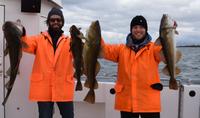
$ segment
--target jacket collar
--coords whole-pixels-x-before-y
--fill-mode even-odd
[[[54,59],[51,61],[53,61],[53,65],[55,65],[60,54],[60,53],[65,41],[68,41],[66,40],[70,37],[64,35],[63,33],[62,35],[59,39],[57,43],[58,48],[57,48],[54,56],[52,56],[54,57],[50,56],[50,59]],[[51,38],[47,31],[45,32],[41,32],[41,34],[46,38],[44,39],[48,40],[48,41],[52,46],[53,44]]]
[[[150,35],[147,33],[147,35],[143,41],[138,43],[139,42],[135,42],[131,35],[131,34],[130,32],[127,36],[126,41],[126,45],[134,51],[137,52],[142,48],[148,44],[152,39]]]
[[[41,33],[45,38],[46,39],[53,45],[53,44],[50,34],[49,35],[48,31],[44,31],[46,32],[41,32]],[[58,39],[57,46],[59,44],[61,40],[69,38],[63,34],[62,34],[60,38]]]

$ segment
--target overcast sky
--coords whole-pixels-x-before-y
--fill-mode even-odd
[[[154,39],[158,37],[158,33],[159,29],[160,21],[162,14],[168,14],[177,21],[178,27],[177,29],[180,34],[175,36],[179,44],[200,44],[200,0],[62,0],[63,6],[63,11],[65,18],[65,26],[64,31],[65,29],[66,34],[70,34],[68,30],[71,25],[76,25],[79,27],[81,27],[83,32],[90,26],[91,21],[98,20],[100,21],[102,36],[106,42],[113,43],[124,43],[127,35],[130,31],[130,23],[133,17],[137,15],[143,15],[147,20],[149,29],[148,31],[153,38]]]

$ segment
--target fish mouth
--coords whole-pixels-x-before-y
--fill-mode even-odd
[[[161,29],[176,29],[177,25],[178,26],[176,21],[170,17],[169,16],[168,14],[163,14],[161,26]]]
[[[163,14],[163,18],[166,18],[170,15],[167,14]]]
[[[97,20],[95,21],[93,21],[92,24],[97,24],[98,23],[99,25],[99,21]]]
[[[99,28],[95,26],[99,26],[99,21],[97,20],[95,21],[93,21],[91,25],[91,27],[94,27],[95,29]]]

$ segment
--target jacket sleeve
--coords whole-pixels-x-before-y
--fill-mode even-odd
[[[164,61],[164,56],[162,52],[162,47],[163,46],[154,44],[154,49],[153,47],[154,55],[155,59],[157,62]]]
[[[102,51],[103,58],[104,58],[111,61],[118,62],[119,55],[120,49],[120,45],[114,44],[106,44],[102,38],[101,44],[102,48],[103,53]]]
[[[22,40],[22,47],[23,51],[30,53],[35,54],[37,47],[37,41],[39,38],[39,36],[25,36],[27,35],[23,36],[21,40]]]

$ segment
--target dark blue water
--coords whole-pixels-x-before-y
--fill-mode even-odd
[[[178,75],[178,79],[185,80],[192,79],[197,80],[199,79],[200,81],[200,47],[179,47],[178,50],[180,50],[182,53],[182,59],[178,62],[177,66],[181,69],[181,73]],[[106,82],[114,81],[116,80],[117,72],[117,63],[112,62],[104,59],[99,59],[101,65],[101,69],[99,73],[98,72],[98,77],[97,77],[99,81],[108,81]],[[165,65],[161,62],[159,66],[160,74],[161,79],[168,79],[169,77],[163,74],[161,71],[164,66]]]

